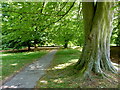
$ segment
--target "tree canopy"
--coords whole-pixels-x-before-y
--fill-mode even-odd
[[[78,45],[82,46],[84,42],[84,40],[83,35],[84,37],[83,28],[83,23],[82,6],[81,2],[76,2],[78,3],[72,2],[12,2],[10,3],[2,3],[2,42],[2,47],[4,48],[8,47],[13,48],[20,48],[26,46],[31,47],[29,46],[33,46],[36,44],[40,45],[38,46],[47,45],[61,45],[65,47],[68,47],[64,45]],[[115,44],[119,45],[119,28],[118,30],[119,24],[118,14],[119,10],[117,6],[115,8],[117,13],[115,15],[116,19],[114,21],[114,27],[115,27],[113,32],[112,41],[111,43],[115,43]]]
[[[49,43],[54,44],[53,43],[53,42],[57,45],[64,45],[66,41],[68,41],[67,42],[72,40],[74,45],[75,44],[78,45],[82,45],[83,41],[83,37],[82,39],[83,34],[82,29],[83,27],[82,18],[79,18],[78,20],[77,12],[78,14],[80,10],[77,8],[81,7],[77,4],[79,3],[71,2],[37,2],[13,2],[11,3],[2,3],[2,33],[3,47],[20,48],[23,46],[33,46],[33,44],[45,45]],[[61,33],[56,35],[56,31]],[[80,28],[75,28],[78,26]],[[82,33],[80,34],[77,33]]]

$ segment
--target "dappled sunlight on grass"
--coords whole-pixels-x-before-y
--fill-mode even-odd
[[[17,63],[13,63],[15,64],[11,64],[9,65],[15,66],[19,64]]]
[[[111,76],[112,79],[110,80],[104,79],[100,79],[96,76],[92,77],[94,79],[90,80],[82,80],[82,78],[80,74],[78,74],[79,72],[74,69],[74,66],[75,64],[78,60],[80,55],[80,51],[78,50],[64,49],[66,50],[61,50],[56,53],[58,54],[56,54],[54,59],[51,64],[46,73],[47,74],[43,76],[37,83],[36,88],[100,88],[98,87],[103,88],[110,88],[108,87],[116,88],[118,84],[117,78],[118,79],[117,75],[107,73]]]
[[[63,80],[60,78],[56,79],[52,81],[58,83],[63,83]]]
[[[74,46],[70,48],[75,49],[82,51],[83,48],[79,46]]]
[[[47,74],[40,79],[40,81],[38,81],[37,88],[69,88],[78,86],[78,84],[74,83],[74,84],[70,82],[75,81],[72,79],[76,76],[73,66],[78,60],[80,55],[80,51],[79,50],[71,49],[63,49],[65,50],[61,50],[56,53],[55,57],[50,66],[47,70]],[[44,81],[42,80],[47,81],[47,84],[42,83],[41,81]]]
[[[77,59],[73,59],[68,62],[69,63],[60,64],[52,68],[52,70],[59,69],[63,69],[72,64],[77,62],[79,60]]]
[[[28,52],[23,55],[27,55],[33,53],[35,52],[33,52]]]
[[[41,80],[40,83],[48,84],[46,83],[49,83],[45,80]]]
[[[0,54],[0,56],[8,56],[13,54]]]

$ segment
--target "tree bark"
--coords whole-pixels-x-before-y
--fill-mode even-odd
[[[65,41],[64,48],[67,48],[68,46],[68,42],[70,41],[66,40]]]
[[[28,45],[28,51],[31,50],[29,43]]]
[[[64,46],[64,48],[67,48],[68,47],[68,43],[65,43]]]
[[[114,2],[96,2],[96,4],[93,2],[83,2],[83,11],[84,25],[85,25],[84,29],[85,37],[85,41],[83,49],[81,56],[79,60],[76,64],[76,69],[80,70],[80,74],[81,73],[86,76],[89,76],[91,72],[94,72],[96,74],[103,75],[105,71],[109,71],[116,72],[116,71],[111,62],[110,57],[110,39],[112,31],[112,22],[113,12],[110,8],[112,7],[113,3]]]

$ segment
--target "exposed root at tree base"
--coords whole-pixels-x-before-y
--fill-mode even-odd
[[[80,78],[79,82],[79,86],[76,88],[120,88],[119,83],[120,85],[119,79],[120,81],[120,74],[119,73],[115,73],[107,72],[97,74],[92,72],[91,72],[88,74],[84,73],[84,75],[80,74],[81,75],[81,79],[79,76],[75,79],[76,83],[79,78]]]
[[[58,70],[47,71],[47,74],[41,78],[38,82],[37,86],[35,87],[40,88],[53,88],[51,87],[58,88],[118,88],[119,81],[118,81],[120,78],[119,76],[118,78],[118,74],[111,73],[109,72],[104,72],[106,73],[108,77],[102,78],[100,76],[93,73],[91,73],[90,77],[89,77],[85,79],[83,79],[82,75],[79,74],[78,71],[77,71],[70,66],[71,67],[68,67],[64,69],[59,70],[57,69]]]
[[[119,82],[120,76],[119,78],[118,74],[109,73],[108,71],[107,76],[110,76],[108,77],[102,78],[97,75],[94,75],[94,73],[90,79],[88,78],[87,78],[83,80],[82,81],[82,78],[80,82],[83,82],[81,83],[80,84],[78,87],[79,88],[118,88],[119,87],[120,89],[119,85],[120,83]]]

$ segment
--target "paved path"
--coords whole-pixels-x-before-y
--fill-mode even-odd
[[[34,88],[35,84],[36,86],[36,81],[38,81],[40,77],[41,77],[45,74],[45,70],[47,67],[48,66],[49,66],[51,60],[53,59],[56,52],[56,50],[53,50],[46,55],[41,58],[39,58],[41,59],[37,61],[27,67],[22,71],[15,76],[9,81],[5,83],[2,87],[5,88]]]

